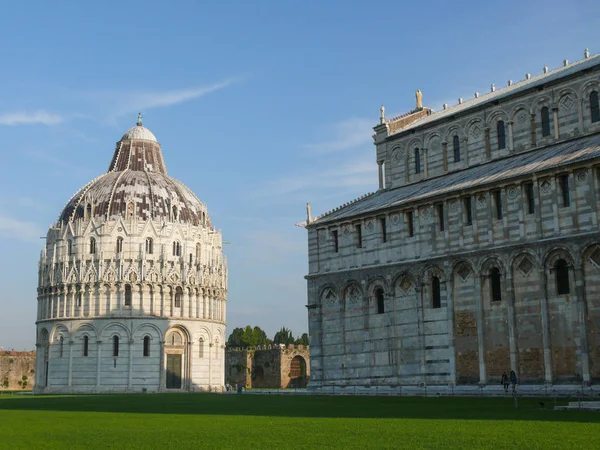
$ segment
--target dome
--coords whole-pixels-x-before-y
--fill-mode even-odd
[[[149,130],[140,124],[131,128],[122,136],[121,140],[131,140],[135,139],[152,141],[157,142],[155,135]]]
[[[61,213],[59,220],[64,223],[78,219],[97,218],[103,220],[113,220],[119,217],[187,223],[197,226],[210,227],[210,222],[206,214],[205,206],[194,193],[180,182],[168,176],[160,147],[152,132],[142,126],[140,117],[137,125],[126,132],[116,146],[108,172],[93,180],[77,192],[68,202]]]

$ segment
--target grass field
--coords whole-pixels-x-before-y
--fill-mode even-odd
[[[161,394],[156,395],[19,396],[0,395],[0,448],[21,449],[52,448],[70,449],[115,448],[206,448],[225,449],[338,448],[451,449],[455,448],[580,449],[600,448],[600,413],[588,412],[543,410],[538,407],[538,399],[519,399],[519,408],[515,410],[512,398],[329,397],[295,396],[186,394]]]

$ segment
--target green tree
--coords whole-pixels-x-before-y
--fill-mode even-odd
[[[303,345],[307,346],[310,345],[310,341],[309,337],[307,333],[303,333],[300,338],[296,339],[295,344],[298,345]]]
[[[235,328],[230,335],[227,342],[227,346],[230,347],[244,347],[243,339],[242,339],[244,331],[242,328]]]
[[[295,340],[291,331],[285,327],[282,327],[275,335],[272,341],[276,344],[283,344],[287,345],[290,344],[294,344]]]
[[[244,348],[251,347],[255,347],[261,345],[268,345],[272,343],[268,338],[266,332],[257,326],[253,327],[248,325],[244,328],[235,328],[230,335],[227,342],[227,347],[240,347]]]

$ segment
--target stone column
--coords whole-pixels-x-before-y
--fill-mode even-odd
[[[584,124],[583,107],[584,99],[580,99],[577,101],[578,113],[578,129],[581,135],[584,131]]]
[[[484,325],[483,310],[483,294],[482,287],[483,275],[479,274],[478,277],[476,274],[475,281],[476,302],[477,324],[478,348],[480,383],[485,383],[486,381],[485,350],[484,345],[484,333],[483,329]]]
[[[558,107],[553,107],[554,130],[554,137],[557,141],[558,140],[560,135],[559,124],[558,111]]]
[[[72,365],[73,360],[72,353],[72,349],[74,342],[71,337],[68,342],[68,385],[69,391],[71,390],[72,382]]]
[[[132,388],[133,365],[134,341],[135,342],[133,338],[128,341],[129,345],[129,355],[128,368],[128,390]]]
[[[159,370],[160,368],[159,377],[159,391],[163,391],[165,388],[165,377],[166,365],[165,350],[164,345],[165,347],[165,340],[159,341],[160,353],[160,357]]]
[[[462,141],[461,145],[464,150],[464,165],[467,166],[469,165],[469,161],[468,142],[468,138],[466,135],[463,139],[462,137]]]
[[[549,328],[548,303],[548,272],[542,266],[540,277],[543,281],[544,291],[544,295],[541,301],[541,314],[542,332],[543,346],[544,360],[545,382],[547,384],[552,384],[552,374],[551,351],[551,346]]]
[[[405,161],[405,183],[408,183],[410,179],[410,150],[408,149],[406,150]]]
[[[446,171],[448,170],[448,166],[447,149],[448,144],[447,141],[443,141],[442,144],[442,150],[443,166],[443,170]]]
[[[192,376],[193,370],[192,372],[193,366],[193,345],[192,341],[188,341],[187,344],[187,352],[186,356],[188,372],[187,379],[187,389],[188,391],[192,391]]]
[[[490,132],[490,127],[485,127],[484,130],[485,152],[486,150],[486,159],[489,160],[491,159],[491,153]]]
[[[181,312],[183,317],[186,318],[190,317],[190,308],[191,310],[190,301],[190,297],[188,293],[188,288],[184,286],[183,290],[182,299]]]
[[[508,128],[508,148],[509,152],[514,152],[515,150],[514,144],[513,125],[513,121],[509,121],[507,122]]]
[[[97,346],[97,358],[96,379],[96,388],[98,391],[101,385],[101,356],[102,344],[102,340],[97,340],[96,344]]]
[[[515,371],[515,373],[519,374],[518,351],[517,347],[515,313],[515,301],[516,301],[514,289],[514,281],[511,267],[508,267],[506,274],[506,286],[508,305],[507,311],[508,317],[509,343],[510,359],[511,369]]]
[[[428,149],[424,148],[422,149],[423,157],[423,166],[424,178],[427,178],[428,176]]]
[[[531,146],[534,148],[537,146],[536,137],[536,122],[535,118],[536,118],[535,114],[531,114],[530,119]]]
[[[383,165],[384,161],[383,160],[381,161],[377,161],[378,167],[378,176],[379,186],[379,190],[382,190],[384,187],[384,182]]]
[[[76,292],[76,290],[74,286],[70,286],[69,290],[70,292],[69,293],[71,298],[70,311],[70,317],[74,317],[75,313]]]
[[[582,265],[578,265],[574,267],[575,283],[577,298],[577,305],[579,324],[580,353],[583,382],[588,385],[592,382],[591,381],[589,366],[587,324],[588,322],[587,307],[587,303],[585,287],[585,279]]]
[[[455,346],[454,323],[454,314],[453,305],[454,301],[453,294],[453,287],[454,275],[452,272],[446,281],[447,305],[447,321],[448,325],[449,361],[450,382],[455,385],[457,380],[456,375],[456,357]]]

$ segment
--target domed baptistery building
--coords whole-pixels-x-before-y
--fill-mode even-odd
[[[224,383],[224,355],[227,279],[227,267],[222,252],[222,235],[211,224],[205,205],[182,183],[168,176],[160,146],[152,132],[142,126],[141,115],[136,126],[127,131],[117,144],[108,172],[89,182],[70,199],[49,231],[39,264],[37,330],[36,392],[143,392],[221,390]]]

